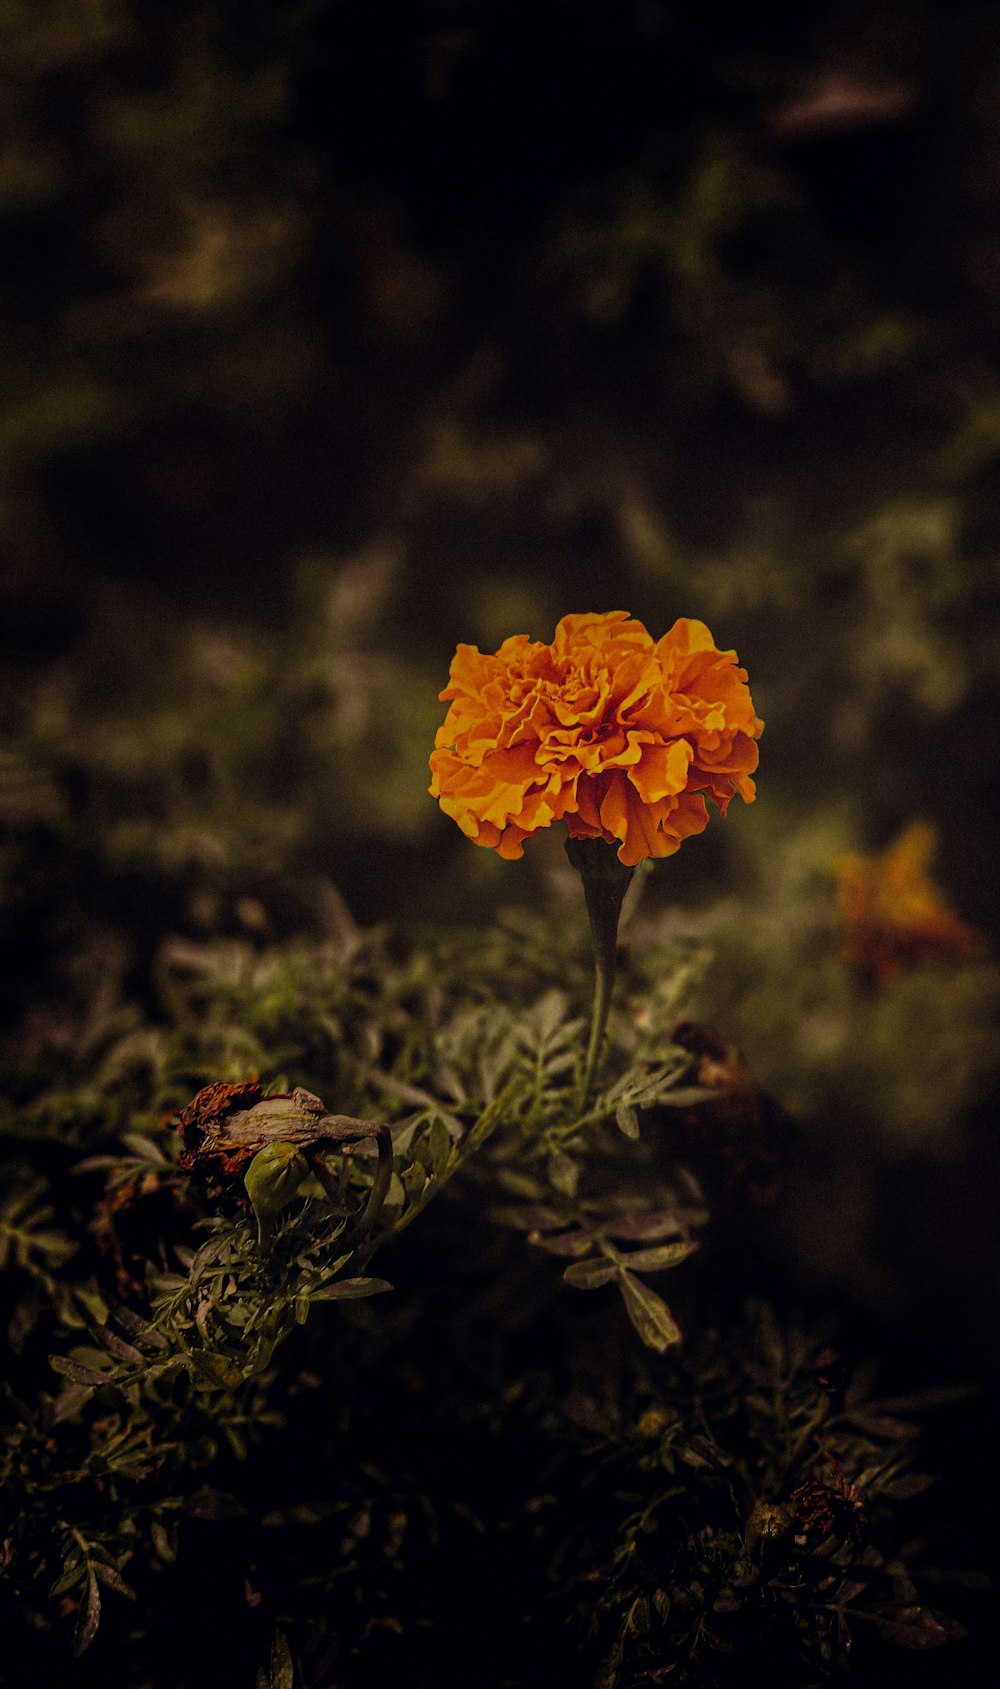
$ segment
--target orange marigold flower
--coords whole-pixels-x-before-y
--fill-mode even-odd
[[[868,858],[851,852],[834,859],[846,957],[881,985],[897,976],[908,963],[932,956],[968,956],[980,947],[980,935],[964,923],[928,873],[936,846],[936,833],[928,823],[914,822],[879,856]]]
[[[709,818],[704,794],[712,797],[723,815],[734,792],[751,803],[762,723],[754,714],[745,671],[738,666],[735,651],[719,652],[706,625],[683,617],[658,642],[625,611],[564,616],[550,646],[516,634],[493,656],[467,644],[458,646],[443,699],[451,703],[431,757],[431,793],[470,838],[509,859],[523,856],[523,839],[561,819],[573,837],[619,843],[618,859],[627,866],[676,852],[684,838],[703,831]]]

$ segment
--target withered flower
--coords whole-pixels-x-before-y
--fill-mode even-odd
[[[846,1482],[838,1461],[827,1451],[824,1456],[831,1469],[831,1478],[827,1481],[815,1478],[806,1481],[793,1491],[790,1499],[794,1506],[792,1521],[797,1546],[812,1549],[831,1537],[857,1547],[865,1540],[869,1523],[868,1506],[864,1495],[858,1487]]]
[[[966,957],[981,948],[980,934],[964,923],[928,871],[938,842],[932,826],[919,821],[908,825],[881,855],[870,857],[845,852],[834,860],[846,957],[877,984],[887,984],[909,964],[930,957]]]
[[[215,1197],[230,1193],[233,1184],[241,1180],[246,1168],[256,1151],[252,1144],[234,1142],[226,1129],[227,1118],[251,1109],[261,1100],[261,1087],[256,1078],[238,1083],[216,1082],[202,1089],[177,1117],[176,1125],[183,1145],[178,1161],[181,1170],[192,1175]]]
[[[392,1169],[392,1140],[385,1124],[329,1112],[320,1098],[302,1088],[263,1097],[257,1079],[234,1084],[219,1082],[202,1089],[178,1117],[177,1126],[184,1145],[178,1166],[195,1178],[212,1200],[233,1206],[254,1206],[261,1235],[268,1232],[277,1213],[291,1199],[308,1172],[314,1173],[328,1194],[332,1194],[321,1153],[334,1146],[342,1149],[373,1140],[379,1158],[363,1211],[345,1234],[345,1239],[372,1223],[385,1197]]]

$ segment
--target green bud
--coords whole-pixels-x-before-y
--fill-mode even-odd
[[[293,1143],[277,1141],[267,1145],[256,1154],[246,1170],[244,1183],[258,1222],[258,1242],[262,1245],[273,1228],[273,1223],[279,1213],[295,1196],[311,1170],[307,1159]]]

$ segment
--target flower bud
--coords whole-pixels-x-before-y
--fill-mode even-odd
[[[308,1160],[295,1145],[284,1141],[274,1141],[257,1152],[244,1175],[244,1183],[258,1222],[258,1242],[262,1245],[273,1228],[273,1223],[279,1213],[295,1196],[310,1170]]]

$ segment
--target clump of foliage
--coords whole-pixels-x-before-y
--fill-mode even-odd
[[[6,1315],[15,1364],[3,1396],[5,1602],[30,1668],[66,1670],[70,1648],[106,1682],[199,1685],[240,1659],[270,1685],[361,1683],[395,1664],[441,1676],[461,1661],[471,1635],[503,1635],[482,1680],[533,1682],[561,1649],[570,1681],[727,1683],[745,1646],[766,1651],[774,1683],[815,1681],[837,1666],[855,1626],[922,1648],[958,1633],[950,1620],[920,1606],[893,1506],[924,1483],[911,1472],[914,1431],[829,1383],[830,1354],[760,1308],[741,1325],[717,1321],[729,1272],[710,1219],[745,1210],[775,1176],[780,1136],[746,1074],[704,1029],[676,1024],[680,999],[705,960],[695,947],[662,938],[632,950],[597,1091],[581,1101],[582,1018],[588,975],[580,918],[511,916],[487,932],[405,944],[383,931],[360,931],[342,909],[328,938],[256,948],[245,941],[164,945],[142,1010],[113,993],[79,1041],[40,1031],[22,1058],[5,1114],[2,1237]],[[195,1649],[192,1639],[211,1612],[215,1644]]]
[[[986,1356],[996,1344],[973,1233],[993,1239],[990,1185],[1000,972],[989,954],[871,988],[842,957],[830,865],[837,852],[881,850],[913,816],[942,825],[942,882],[975,927],[998,930],[991,824],[997,709],[994,513],[1000,434],[992,257],[997,58],[986,16],[932,0],[903,21],[837,4],[791,30],[782,6],[726,19],[683,4],[494,6],[427,0],[384,16],[359,0],[244,6],[104,0],[56,10],[8,0],[0,12],[10,140],[0,167],[7,381],[0,399],[0,525],[10,562],[0,583],[0,990],[2,1294],[11,1354],[2,1410],[4,1675],[182,1689],[262,1678],[320,1689],[381,1679],[552,1681],[737,1681],[748,1653],[769,1660],[772,1681],[812,1682],[882,1635],[926,1647],[950,1628],[921,1605],[912,1430],[837,1382],[785,1315],[738,1312],[760,1258],[769,1194],[802,1271],[894,1308],[908,1270]],[[600,1092],[585,1111],[575,1098],[587,980],[581,923],[562,915],[424,943],[355,929],[324,876],[369,913],[453,919],[502,895],[492,866],[450,834],[423,792],[442,659],[453,640],[548,629],[572,601],[703,614],[753,660],[770,746],[767,803],[677,864],[671,882],[717,937],[725,959],[696,1011],[737,1038],[759,1079],[801,1118],[816,1177],[781,1204],[781,1124],[723,1041],[675,1020],[701,961],[654,920],[632,948]],[[267,1103],[305,1093],[392,1134],[393,1180],[383,1194],[374,1136],[276,1152],[252,1212],[243,1165],[212,1179],[184,1165],[176,1122],[204,1086],[250,1084]],[[907,1267],[883,1235],[918,1158],[942,1195]],[[526,903],[551,901],[556,876],[539,840],[519,882]],[[977,1200],[954,1201],[956,1168]]]
[[[818,1682],[846,1668],[855,1639],[869,1631],[905,1647],[922,1650],[964,1634],[952,1618],[919,1603],[914,1562],[922,1545],[891,1546],[895,1504],[921,1493],[933,1480],[912,1467],[916,1427],[898,1419],[899,1412],[935,1398],[866,1399],[872,1377],[862,1369],[849,1379],[835,1350],[795,1326],[782,1327],[766,1303],[753,1303],[735,1331],[703,1333],[668,1372],[642,1376],[626,1408],[595,1416],[586,1481],[605,1512],[610,1562],[592,1596],[591,1631],[605,1649],[596,1682],[610,1686],[665,1681],[705,1684],[744,1682],[748,1659],[765,1661],[769,1681],[796,1686]],[[596,1580],[591,1557],[568,1551],[559,1563],[581,1590]]]

